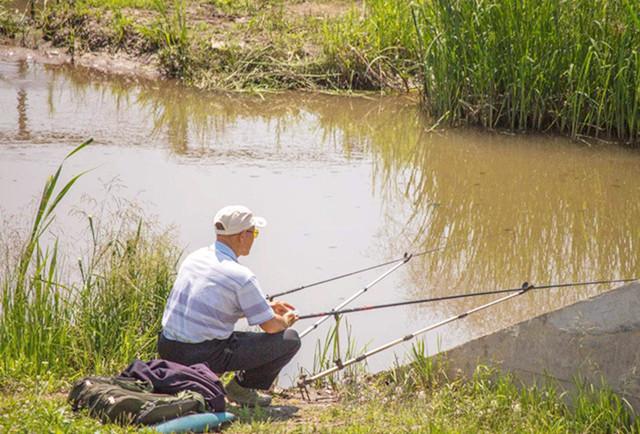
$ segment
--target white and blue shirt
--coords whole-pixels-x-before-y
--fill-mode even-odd
[[[231,248],[217,240],[214,245],[196,251],[187,256],[180,268],[166,305],[162,320],[163,334],[167,339],[188,343],[197,343],[213,339],[227,339],[231,334],[238,319],[246,317],[249,325],[257,325],[269,320],[275,316],[261,289],[255,276],[248,268],[238,263],[237,257]]]

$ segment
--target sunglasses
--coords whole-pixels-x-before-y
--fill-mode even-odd
[[[252,233],[254,239],[258,238],[259,232],[258,228],[255,228],[251,230],[247,230],[244,232],[251,233]]]

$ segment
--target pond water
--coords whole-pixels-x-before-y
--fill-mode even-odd
[[[536,284],[630,277],[640,275],[640,153],[613,145],[586,145],[555,137],[500,134],[459,129],[433,131],[415,100],[407,97],[343,97],[305,93],[246,95],[201,92],[169,82],[145,82],[109,77],[89,71],[6,59],[0,61],[0,220],[27,225],[44,181],[71,148],[91,136],[96,143],[69,161],[67,175],[93,168],[74,188],[59,211],[55,234],[65,240],[71,259],[78,240],[87,239],[86,224],[78,224],[77,211],[108,203],[135,202],[162,225],[174,225],[178,244],[190,251],[213,242],[212,218],[218,208],[230,203],[244,203],[269,221],[248,257],[240,259],[256,273],[266,293],[274,293],[402,256],[404,252],[418,252],[444,245],[445,250],[414,258],[351,305],[357,306],[520,286],[524,280]],[[441,328],[423,337],[431,353],[585,298],[612,287],[600,286],[534,291]],[[481,297],[450,302],[394,308],[349,315],[350,334],[358,346],[371,348],[495,298]],[[303,314],[332,308],[381,274],[387,267],[293,294],[285,298]],[[330,321],[304,339],[301,352],[285,371],[285,384],[301,367],[312,368],[316,340],[325,337]],[[369,359],[369,370],[376,371],[405,356],[410,343]],[[303,331],[312,321],[301,321],[295,328]]]

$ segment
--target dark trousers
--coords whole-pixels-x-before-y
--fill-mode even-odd
[[[234,332],[227,340],[212,340],[199,343],[185,343],[169,340],[160,334],[158,340],[158,353],[162,359],[177,362],[187,366],[199,363],[206,362],[211,370],[217,373],[232,371],[237,371],[236,376],[238,383],[243,387],[266,390],[270,387],[282,368],[290,361],[300,348],[301,342],[297,332],[291,328],[282,332],[273,334],[248,332]]]

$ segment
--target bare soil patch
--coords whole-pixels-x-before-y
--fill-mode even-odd
[[[72,64],[78,66],[92,69],[103,73],[155,80],[163,78],[157,66],[157,60],[155,55],[151,54],[141,57],[135,57],[122,52],[111,53],[107,52],[85,52],[72,56],[63,48],[54,47],[46,42],[34,49],[10,45],[0,45],[0,58],[15,61],[32,61],[44,64],[55,65]]]
[[[286,9],[292,13],[299,16],[309,16],[323,18],[336,18],[347,12],[351,5],[343,2],[330,2],[322,3],[305,1],[305,2],[289,5]]]

